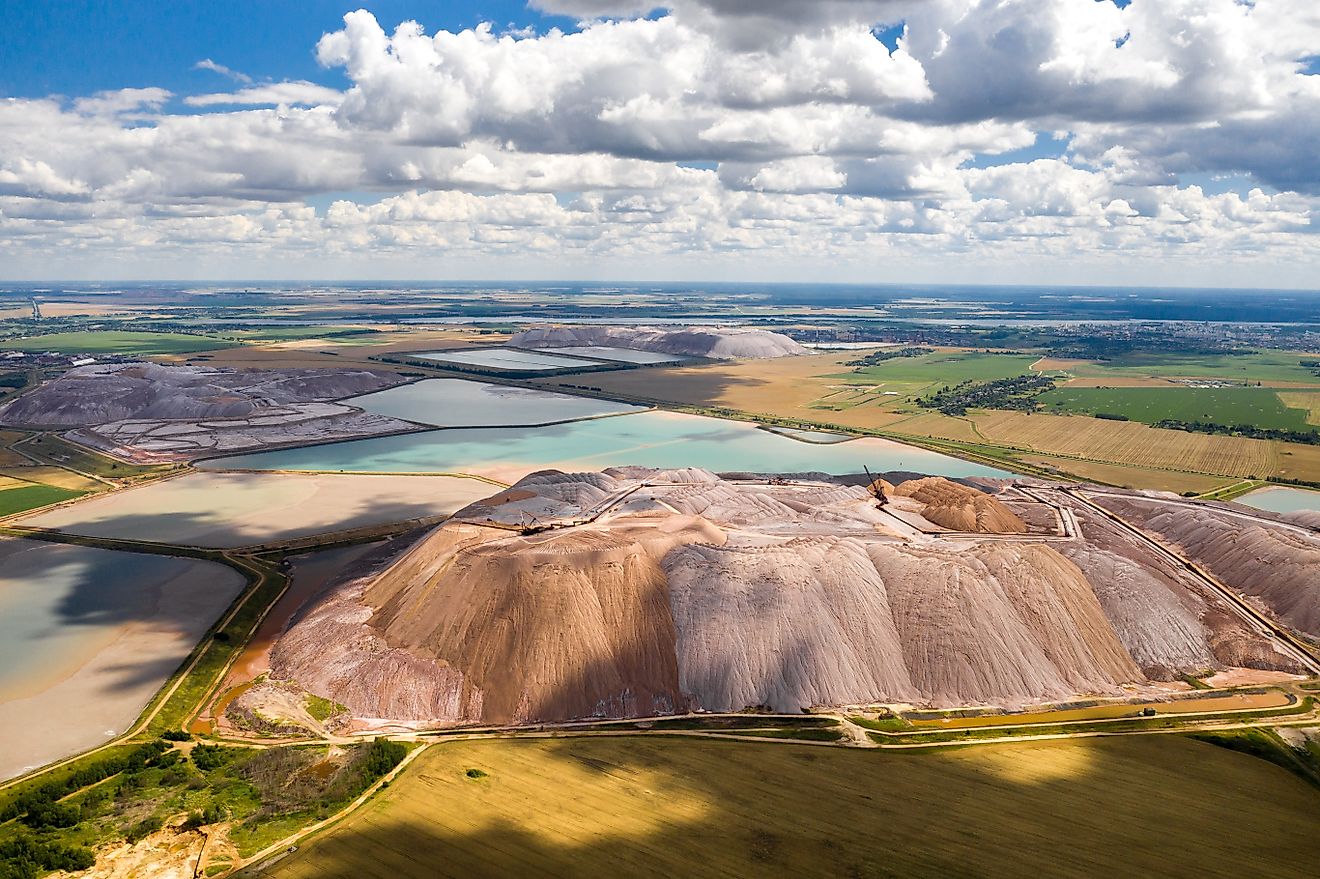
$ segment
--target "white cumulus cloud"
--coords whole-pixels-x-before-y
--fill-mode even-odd
[[[580,21],[579,26],[500,33],[491,25],[439,31],[352,11],[313,48],[321,64],[348,80],[343,90],[305,81],[257,82],[209,58],[196,65],[235,81],[229,90],[179,96],[153,86],[64,98],[0,99],[0,251],[10,272],[93,271],[115,266],[160,267],[297,266],[362,275],[403,264],[427,271],[597,275],[619,272],[820,277],[821,263],[842,280],[874,279],[878,266],[904,265],[931,278],[1105,280],[1158,269],[1184,280],[1312,284],[1320,258],[1320,76],[1305,73],[1320,41],[1320,6],[1308,0],[1134,0],[1123,8],[1109,0],[708,0],[536,0],[535,7]]]

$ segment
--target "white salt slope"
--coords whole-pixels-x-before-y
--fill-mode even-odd
[[[787,336],[763,330],[739,328],[690,327],[681,329],[665,329],[644,327],[572,326],[548,326],[534,328],[514,335],[507,344],[512,347],[535,348],[552,348],[595,346],[615,347],[669,354],[717,359],[765,359],[806,354],[810,352]]]
[[[1105,497],[1101,504],[1176,544],[1225,583],[1262,600],[1279,618],[1293,627],[1320,636],[1320,535],[1303,533],[1299,528],[1254,522],[1208,506],[1197,515],[1188,515],[1182,504],[1166,504],[1138,497]]]
[[[1219,665],[1212,651],[1209,633],[1200,620],[1206,609],[1204,601],[1185,589],[1177,589],[1165,573],[1141,565],[1117,553],[1086,545],[1076,545],[1063,549],[1064,553],[1085,572],[1121,642],[1146,675],[1161,679],[1174,678],[1178,673],[1198,672]]]
[[[731,711],[762,704],[786,712],[817,705],[912,701],[941,705],[984,703],[1014,705],[1095,693],[1116,694],[1143,680],[1080,569],[1048,545],[988,538],[910,544],[885,526],[885,516],[861,487],[726,482],[702,471],[652,471],[631,468],[600,474],[537,473],[437,529],[379,576],[345,586],[291,629],[272,653],[275,674],[349,706],[358,716],[416,721],[513,723],[595,716],[632,716],[693,709]],[[530,508],[582,525],[526,535],[512,530]]]
[[[728,541],[724,546],[692,545],[673,551],[664,560],[676,630],[681,690],[696,695],[702,706],[716,711],[762,705],[790,711],[803,706],[849,704],[877,699],[908,701],[921,696],[909,674],[884,583],[860,542],[846,539],[804,538],[766,546],[746,539]]]

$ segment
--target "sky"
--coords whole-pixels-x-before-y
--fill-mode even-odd
[[[1320,288],[1320,4],[1310,0],[677,0],[658,5],[632,0],[224,0],[0,0],[0,279],[562,279],[1081,284]]]

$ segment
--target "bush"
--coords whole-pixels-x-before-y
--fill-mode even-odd
[[[158,830],[162,827],[163,821],[160,817],[154,816],[148,816],[130,827],[125,834],[126,840],[130,843],[135,843]]]
[[[167,742],[156,740],[139,747],[127,756],[123,771],[132,772],[139,771],[147,766],[169,748]]]
[[[35,829],[64,828],[71,827],[77,824],[81,818],[80,810],[76,807],[57,802],[35,803],[22,818],[22,823]]]
[[[182,730],[168,730],[161,734],[161,738],[167,741],[176,742],[190,741],[193,738],[191,734]]]
[[[160,754],[151,761],[151,765],[158,768],[168,768],[176,765],[183,760],[183,755],[178,750],[170,750]]]
[[[203,810],[193,810],[183,824],[184,829],[190,830],[218,823],[225,819],[226,812],[217,804],[212,803]]]
[[[219,768],[232,760],[234,756],[234,749],[222,747],[218,745],[199,744],[192,751],[192,761],[201,771],[209,771]]]
[[[465,773],[466,776],[471,779],[479,779],[487,777],[488,774],[482,770],[477,768],[468,768]]]

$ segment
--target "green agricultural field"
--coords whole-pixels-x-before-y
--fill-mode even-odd
[[[1024,355],[976,352],[937,352],[909,358],[896,358],[877,365],[830,377],[854,384],[883,384],[885,388],[909,396],[919,394],[928,388],[946,385],[955,385],[967,380],[988,381],[1013,377],[1030,373],[1030,365],[1038,359],[1035,355]]]
[[[310,339],[321,339],[338,341],[380,335],[380,331],[371,328],[331,325],[276,327],[259,327],[252,329],[219,331],[225,338],[247,342],[269,342],[292,341]]]
[[[0,341],[0,348],[7,350],[33,351],[37,352],[54,351],[69,354],[111,354],[148,355],[171,354],[206,351],[238,346],[239,342],[189,334],[123,331],[86,331],[57,333]]]
[[[1075,375],[1089,377],[1119,376],[1123,377],[1180,378],[1200,378],[1263,383],[1282,382],[1320,385],[1320,379],[1312,370],[1299,365],[1302,359],[1317,359],[1315,354],[1278,351],[1262,351],[1251,354],[1239,355],[1189,355],[1143,352],[1119,356],[1107,361],[1090,363],[1068,370]]]
[[[268,879],[458,877],[529,874],[545,877],[614,876],[943,876],[1313,876],[1320,843],[1314,829],[1320,792],[1288,771],[1266,761],[1180,736],[1162,735],[982,746],[896,753],[800,745],[642,738],[446,742],[433,746],[387,789],[344,821],[259,873]]]
[[[0,490],[0,516],[6,516],[82,496],[83,492],[43,485],[31,485]]]
[[[1038,399],[1047,412],[1120,415],[1134,421],[1151,424],[1164,420],[1213,422],[1227,425],[1303,431],[1313,429],[1314,425],[1308,424],[1309,410],[1286,407],[1274,389],[1259,387],[1203,388],[1149,388],[1135,387],[1109,388],[1063,387],[1043,394]]]

